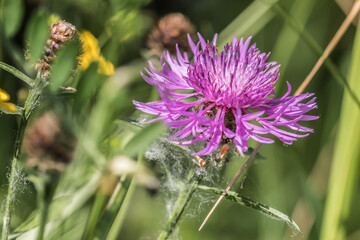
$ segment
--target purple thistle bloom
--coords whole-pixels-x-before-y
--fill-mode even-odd
[[[152,85],[157,87],[161,100],[147,103],[132,101],[138,109],[146,113],[160,116],[147,123],[162,120],[171,128],[179,130],[168,139],[178,139],[180,145],[190,145],[199,141],[207,141],[207,147],[192,155],[208,155],[217,149],[220,144],[233,142],[241,155],[248,150],[248,140],[251,138],[260,143],[271,143],[275,141],[267,137],[270,133],[288,145],[299,138],[307,137],[314,130],[300,125],[297,121],[310,121],[319,117],[304,114],[317,107],[314,97],[306,103],[300,103],[315,94],[308,93],[290,97],[291,87],[287,82],[288,90],[283,97],[275,98],[274,85],[279,77],[279,66],[274,62],[266,62],[270,54],[261,53],[256,47],[256,43],[250,46],[251,37],[246,40],[234,38],[232,42],[226,45],[223,51],[219,54],[216,44],[217,34],[211,44],[207,42],[198,33],[199,41],[196,46],[188,35],[188,40],[195,59],[192,64],[186,53],[181,54],[178,48],[176,57],[171,57],[168,51],[163,52],[165,61],[161,59],[162,71],[156,70],[150,62],[146,75],[142,74],[145,81]],[[285,127],[293,131],[284,130]]]

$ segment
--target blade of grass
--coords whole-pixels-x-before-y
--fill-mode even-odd
[[[276,4],[277,0],[272,1],[255,1],[248,7],[243,11],[219,34],[219,38],[218,45],[223,47],[226,43],[231,42],[234,35],[239,36],[254,35],[266,25],[276,14],[270,9]]]
[[[119,233],[120,233],[124,218],[136,187],[135,181],[131,180],[130,184],[126,187],[128,187],[126,194],[125,194],[121,205],[118,210],[114,220],[109,230],[107,235],[106,240],[114,240],[118,239],[118,237]]]
[[[95,200],[90,213],[86,228],[83,234],[82,239],[84,240],[88,240],[93,239],[93,234],[95,233],[95,229],[102,214],[107,202],[110,198],[100,190],[96,193]]]
[[[281,63],[280,71],[283,73],[286,69],[287,64],[288,64],[297,44],[300,37],[298,33],[294,31],[288,24],[284,23],[281,31],[276,41],[276,44],[273,49],[270,57],[275,61]],[[316,1],[310,0],[296,0],[293,4],[290,11],[290,16],[296,19],[303,24],[302,31],[304,30],[304,26],[311,14]],[[286,46],[286,50],[284,52],[284,46]]]
[[[345,227],[344,226],[350,211],[350,204],[355,192],[355,186],[359,175],[357,171],[359,165],[360,155],[360,124],[360,111],[356,104],[351,97],[348,92],[345,92],[343,99],[340,117],[338,135],[336,140],[334,153],[329,182],[328,195],[326,200],[323,218],[323,223],[320,235],[320,240],[337,240],[346,239]],[[357,28],[352,58],[349,75],[349,86],[354,90],[357,97],[360,97],[360,67],[360,27]]]
[[[119,183],[114,192],[106,207],[106,209],[100,222],[96,229],[94,239],[103,239],[104,235],[105,237],[109,230],[109,228],[113,222],[122,205],[125,198],[129,189],[130,181],[130,180],[125,178]]]

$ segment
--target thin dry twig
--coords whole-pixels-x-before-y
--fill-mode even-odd
[[[351,10],[338,30],[324,51],[322,55],[318,60],[311,71],[306,78],[302,83],[295,93],[294,95],[298,95],[302,93],[320,68],[338,43],[348,28],[359,12],[360,8],[360,0],[357,0],[354,4]]]
[[[222,200],[225,196],[231,187],[237,180],[241,175],[245,169],[251,161],[255,156],[257,152],[262,145],[262,143],[259,143],[251,154],[247,160],[238,171],[234,177],[228,185],[225,190],[214,205],[203,222],[198,231],[200,231],[207,221],[214,211],[218,205]]]

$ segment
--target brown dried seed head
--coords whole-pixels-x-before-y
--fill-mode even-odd
[[[189,47],[187,39],[188,32],[191,35],[195,33],[195,29],[189,19],[180,13],[172,13],[167,15],[166,15],[160,19],[156,27],[150,32],[148,39],[148,46],[151,50],[154,55],[162,56],[162,52],[165,50],[169,50],[169,52],[173,54],[176,53],[176,44],[178,44],[180,50],[184,51],[188,51]]]
[[[52,62],[56,56],[56,53],[59,48],[67,42],[73,39],[76,33],[76,29],[75,26],[69,23],[64,20],[53,23],[50,27],[50,37],[47,41],[47,46],[45,47],[43,59],[35,65],[35,69],[41,73],[43,77],[47,78],[49,75],[51,61]]]
[[[52,112],[47,112],[39,118],[27,129],[24,140],[24,148],[28,155],[27,165],[31,167],[35,167],[44,172],[50,170],[55,170],[62,171],[71,160],[75,146],[75,140],[69,133],[64,131],[64,127],[60,123],[59,118]]]
[[[51,25],[51,39],[58,43],[63,43],[72,39],[76,32],[76,30],[75,26],[70,23],[64,20],[56,22],[55,23]]]

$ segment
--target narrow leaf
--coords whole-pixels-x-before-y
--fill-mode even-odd
[[[34,82],[35,81],[17,69],[5,63],[0,61],[0,68],[8,72],[14,76],[28,84],[29,86],[33,86]]]
[[[281,212],[275,209],[270,207],[254,201],[247,197],[241,196],[235,192],[229,190],[225,196],[225,198],[246,207],[248,207],[258,211],[273,219],[281,221],[285,223],[292,228],[301,233],[300,229],[296,223],[288,216]],[[223,191],[224,190],[216,188],[201,185],[197,188],[217,195],[222,195]]]

